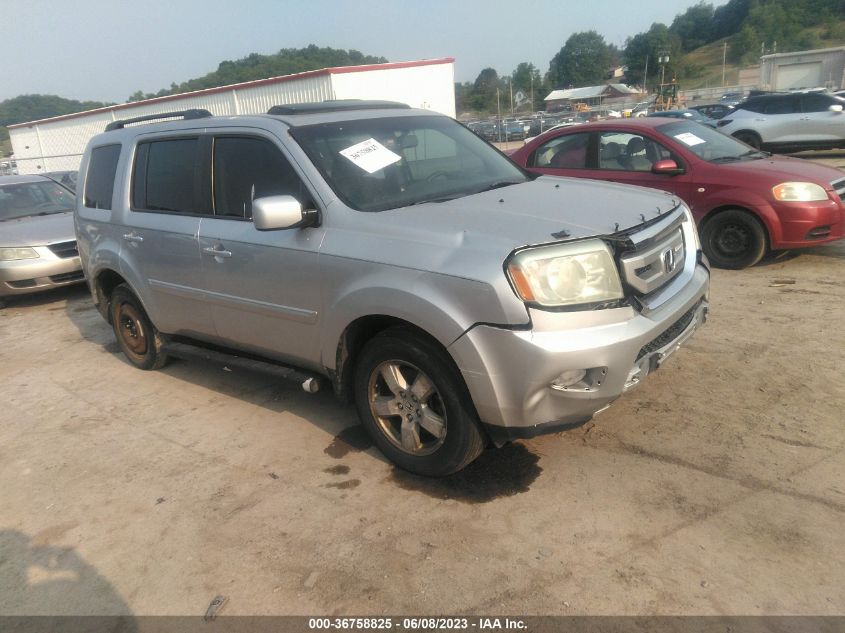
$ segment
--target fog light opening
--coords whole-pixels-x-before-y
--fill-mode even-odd
[[[562,390],[566,390],[580,382],[584,379],[587,373],[587,369],[575,369],[562,372],[550,385],[553,389]]]

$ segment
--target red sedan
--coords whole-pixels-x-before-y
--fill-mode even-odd
[[[665,190],[676,194],[688,204],[698,224],[704,252],[714,265],[725,268],[742,268],[756,264],[768,250],[800,248],[841,239],[845,234],[845,172],[799,159],[770,155],[752,148],[726,135],[691,121],[655,117],[593,123],[551,131],[536,138],[510,155],[513,160],[530,171],[548,175],[598,179]]]

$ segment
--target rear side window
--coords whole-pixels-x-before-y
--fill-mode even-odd
[[[93,148],[91,155],[86,180],[84,196],[84,206],[91,208],[111,210],[112,206],[112,200],[114,188],[114,183],[118,160],[120,155],[121,146],[116,144]]]
[[[587,157],[589,137],[589,133],[580,133],[557,137],[540,146],[535,152],[532,158],[532,166],[540,168],[565,169],[582,169],[587,167]]]
[[[215,215],[224,217],[252,219],[252,201],[257,198],[279,195],[291,195],[305,206],[309,205],[299,179],[290,164],[275,145],[265,139],[242,137],[216,137],[214,143],[213,168],[213,179]]]
[[[134,169],[132,193],[133,208],[154,211],[194,214],[203,212],[203,198],[201,194],[201,160],[199,140],[196,138],[155,141],[138,145]]]

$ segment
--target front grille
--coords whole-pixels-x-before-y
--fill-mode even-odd
[[[77,241],[69,241],[67,242],[62,242],[48,245],[48,249],[60,258],[69,258],[78,256]]]
[[[620,259],[622,273],[625,281],[635,292],[641,295],[648,295],[664,285],[681,272],[684,267],[685,252],[684,236],[681,228],[675,225],[657,237],[641,245],[637,250],[623,253]]]
[[[74,271],[72,272],[65,273],[49,276],[50,280],[55,283],[59,283],[75,281],[80,281],[84,279],[83,271]]]
[[[837,181],[831,182],[831,186],[835,191],[838,197],[845,203],[845,178]]]
[[[665,346],[680,335],[691,323],[700,304],[698,302],[685,313],[673,324],[656,338],[646,345],[642,347],[637,356],[637,360]]]

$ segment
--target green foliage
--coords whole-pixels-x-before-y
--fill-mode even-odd
[[[630,84],[642,84],[644,80],[651,86],[658,84],[663,73],[667,82],[678,75],[678,70],[683,64],[683,58],[681,44],[679,37],[673,34],[666,25],[659,23],[654,23],[647,32],[640,33],[627,40],[624,52],[624,56],[629,69],[626,76]],[[669,61],[665,66],[665,73],[661,72],[659,57],[668,55]],[[646,69],[646,61],[648,61],[648,77],[644,76]]]
[[[600,84],[605,80],[611,61],[610,51],[603,37],[595,31],[586,31],[572,34],[561,49],[551,60],[548,76],[549,83],[553,86],[559,88],[587,86]]]
[[[687,52],[712,41],[712,36],[714,9],[712,4],[701,2],[689,8],[682,14],[677,15],[669,28],[669,32],[679,38],[683,51]]]
[[[45,95],[33,94],[31,95],[23,95],[0,102],[0,126],[4,126],[88,110],[107,106],[111,104],[92,101],[79,101],[67,99],[53,95]]]
[[[533,64],[526,62],[521,62],[511,74],[511,79],[514,92],[521,90],[527,95],[530,95],[533,86],[535,92],[542,88],[542,79],[539,70]]]
[[[387,62],[387,58],[366,55],[356,50],[346,50],[321,47],[312,44],[305,48],[297,49],[282,49],[275,55],[264,55],[253,53],[239,60],[221,62],[216,70],[206,75],[177,84],[172,82],[170,88],[151,93],[135,92],[128,98],[129,102],[150,98],[204,89],[330,67],[383,63]]]

